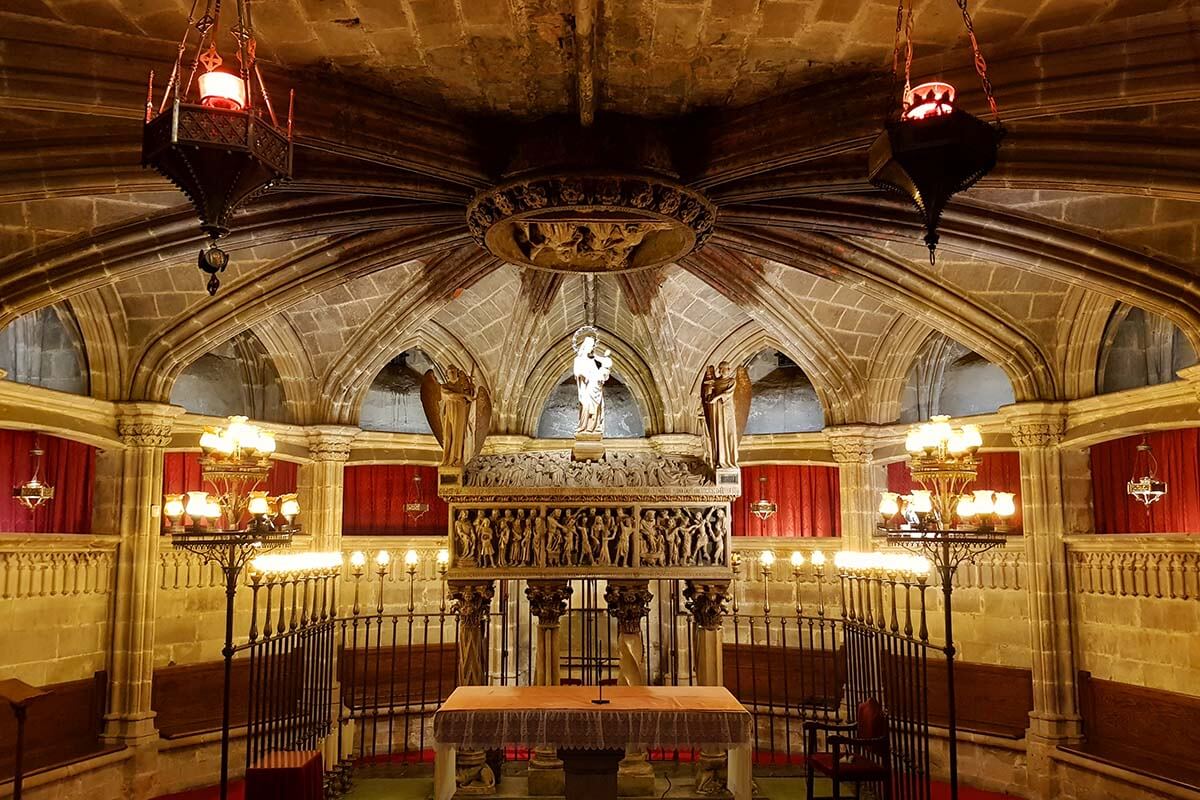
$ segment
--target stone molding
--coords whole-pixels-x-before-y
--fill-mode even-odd
[[[529,581],[524,592],[529,602],[531,611],[538,619],[539,625],[544,627],[551,626],[557,626],[561,617],[567,610],[567,604],[573,593],[573,588],[566,582],[557,582]]]
[[[150,403],[124,403],[116,405],[117,417],[117,433],[127,446],[151,448],[165,448],[170,446],[176,418],[185,412],[181,407]]]
[[[683,592],[686,610],[692,615],[696,624],[703,630],[714,631],[721,629],[727,612],[727,605],[731,597],[729,591],[729,582],[710,582],[688,581]]]
[[[1005,407],[1000,412],[1011,432],[1013,444],[1021,449],[1056,447],[1061,444],[1067,429],[1065,404],[1045,403],[1028,403]]]
[[[831,453],[835,462],[839,464],[869,464],[874,460],[875,438],[874,432],[868,428],[860,426],[849,426],[844,428],[826,428],[824,433],[828,440]]]
[[[609,613],[617,620],[619,633],[628,635],[641,633],[641,620],[648,615],[653,595],[648,586],[648,581],[624,581],[610,580],[607,584],[604,597]]]

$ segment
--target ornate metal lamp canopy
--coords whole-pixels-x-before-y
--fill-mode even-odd
[[[44,503],[53,499],[55,495],[55,488],[44,483],[39,477],[42,456],[44,452],[40,447],[40,443],[36,441],[30,452],[33,459],[33,474],[31,478],[19,486],[13,488],[12,497],[32,512]]]
[[[913,0],[899,0],[892,75],[898,76],[902,37],[905,50],[903,104],[897,115],[886,122],[884,130],[871,147],[869,155],[869,181],[877,187],[901,194],[913,202],[922,216],[926,230],[925,241],[933,263],[939,238],[937,230],[942,212],[952,196],[972,186],[995,166],[998,147],[1003,131],[986,64],[978,44],[965,0],[957,0],[974,54],[974,63],[995,122],[990,124],[957,107],[955,87],[937,80],[911,86]]]
[[[193,204],[211,244],[199,254],[198,267],[210,276],[207,287],[210,296],[221,286],[217,274],[225,270],[229,255],[217,246],[217,241],[230,232],[230,216],[239,205],[257,193],[292,175],[292,93],[285,127],[279,123],[256,60],[256,42],[249,0],[237,0],[235,24],[228,29],[238,65],[236,73],[226,68],[216,45],[221,28],[221,0],[207,0],[203,16],[195,20],[196,3],[184,32],[167,86],[156,109],[154,98],[154,74],[150,73],[143,138],[142,166],[152,167],[177,186]],[[266,118],[255,104],[255,87],[267,114]],[[185,67],[184,57],[194,47],[193,56]]]
[[[1137,447],[1132,478],[1127,484],[1127,494],[1141,502],[1147,507],[1161,499],[1167,492],[1167,484],[1157,479],[1157,463],[1148,440],[1144,436],[1142,441]]]
[[[766,486],[767,480],[765,476],[760,476],[760,499],[750,504],[751,513],[764,522],[771,517],[777,512],[777,504],[767,499],[766,494]]]
[[[191,491],[185,495],[167,495],[162,510],[169,523],[173,546],[194,552],[218,563],[225,569],[240,569],[248,559],[275,547],[287,544],[300,527],[295,521],[300,509],[295,493],[272,497],[258,487],[267,480],[270,469],[270,458],[275,449],[274,438],[240,416],[233,416],[226,428],[209,428],[199,439],[203,453],[200,462],[203,479],[214,491]]]

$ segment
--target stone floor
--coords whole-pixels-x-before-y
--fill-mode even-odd
[[[432,796],[432,779],[427,777],[405,778],[361,778],[355,781],[353,789],[345,796],[345,800],[426,800]],[[762,777],[755,780],[757,790],[756,797],[766,800],[796,800],[806,795],[803,778]],[[698,796],[691,791],[690,782],[676,781],[669,783],[667,779],[660,777],[657,797],[669,800],[689,800]],[[529,797],[524,791],[524,778],[506,775],[502,779],[496,795],[497,800],[516,800]],[[817,781],[816,797],[831,797],[831,787],[828,781]],[[843,788],[843,798],[854,797],[852,788]]]

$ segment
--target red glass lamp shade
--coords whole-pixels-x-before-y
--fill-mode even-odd
[[[932,117],[953,114],[956,91],[952,85],[941,81],[931,81],[911,88],[906,92],[902,115],[905,120],[920,120]]]
[[[246,86],[241,77],[221,70],[214,70],[202,74],[198,77],[198,82],[202,106],[233,111],[242,111],[246,105]]]

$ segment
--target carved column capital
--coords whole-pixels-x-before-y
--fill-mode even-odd
[[[641,632],[641,619],[649,614],[649,607],[653,596],[648,587],[648,581],[621,581],[609,580],[605,593],[605,599],[610,614],[617,619],[619,634],[636,634]]]
[[[494,596],[495,586],[493,581],[449,581],[449,595],[452,601],[452,610],[460,617],[460,627],[470,629],[479,627],[483,622]]]
[[[0,380],[2,380],[7,377],[7,370],[0,368]]]
[[[875,434],[873,429],[867,426],[856,426],[827,427],[824,432],[829,443],[834,460],[839,464],[868,464],[874,460]]]
[[[573,594],[573,588],[565,581],[529,581],[525,591],[533,615],[537,617],[540,625],[545,627],[558,625],[560,617],[566,612],[568,600]]]
[[[726,605],[729,600],[729,583],[725,581],[702,582],[688,580],[684,590],[686,608],[692,615],[697,625],[704,630],[718,630],[722,627],[723,618],[726,613]]]
[[[1066,428],[1065,411],[1061,404],[1047,403],[1025,403],[1006,407],[1002,411],[1011,432],[1013,444],[1020,449],[1056,447],[1060,444]]]
[[[361,429],[347,426],[312,426],[306,429],[309,447],[309,454],[312,460],[319,462],[346,462],[349,457],[352,442]]]
[[[124,444],[133,447],[151,447],[164,448],[170,445],[176,417],[184,413],[184,409],[180,407],[148,402],[121,403],[117,407],[117,431]]]

